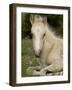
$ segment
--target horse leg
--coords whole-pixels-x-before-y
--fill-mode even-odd
[[[51,65],[50,65],[42,69],[41,68],[40,74],[41,76],[50,75],[63,75],[63,71],[61,71],[62,69],[61,70],[61,65],[53,64]]]
[[[37,66],[33,67],[28,67],[27,70],[27,74],[30,73],[32,75],[40,75],[41,66]]]

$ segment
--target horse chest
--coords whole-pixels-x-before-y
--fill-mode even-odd
[[[49,55],[52,51],[52,49],[53,47],[51,46],[54,46],[49,43],[45,42],[44,45],[40,58],[41,63],[46,64],[47,65],[51,63],[51,60],[48,60]]]

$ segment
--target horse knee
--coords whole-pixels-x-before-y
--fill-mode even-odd
[[[51,64],[53,65],[49,65],[47,68],[48,71],[53,72],[58,72],[63,70],[63,67],[61,65],[53,64],[55,65]]]

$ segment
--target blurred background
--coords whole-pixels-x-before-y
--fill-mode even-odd
[[[22,29],[21,34],[22,34],[21,37],[22,35],[21,43],[22,47],[21,48],[22,64],[21,62],[22,66],[22,75],[21,73],[22,77],[32,76],[30,71],[28,74],[26,71],[28,67],[32,66],[36,66],[39,65],[36,60],[38,58],[35,57],[32,45],[32,41],[31,38],[32,40],[31,33],[31,27],[30,18],[30,14],[28,14],[22,13],[21,18],[21,26],[22,24],[21,31]],[[56,35],[61,37],[62,39],[63,37],[63,15],[48,14],[46,15],[47,17],[48,24],[52,27],[53,33],[54,31]]]
[[[47,19],[48,23],[53,29],[56,34],[62,37],[63,35],[63,15],[54,15],[56,14],[52,15],[54,14],[47,15],[49,14],[45,15],[49,18]],[[31,27],[30,18],[30,14],[26,14],[22,13],[22,39],[28,37],[28,38],[31,37],[30,31]]]

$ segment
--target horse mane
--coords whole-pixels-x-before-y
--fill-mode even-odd
[[[49,22],[45,23],[46,35],[46,37],[49,41],[49,39],[52,40],[62,40],[62,37],[56,35],[56,33],[54,29],[54,28],[51,27],[48,23]]]

